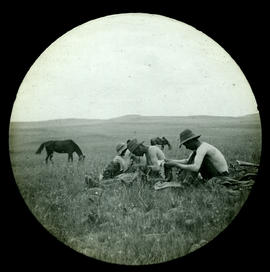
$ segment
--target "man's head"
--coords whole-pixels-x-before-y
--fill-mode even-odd
[[[180,133],[180,143],[179,147],[180,149],[183,144],[187,149],[193,150],[197,149],[198,146],[200,142],[198,139],[201,135],[197,135],[193,133],[190,129],[187,129]]]
[[[144,147],[143,142],[139,143],[138,143],[137,139],[133,139],[129,141],[128,140],[127,147],[131,153],[132,153],[137,156],[143,156],[145,152],[145,145]]]
[[[127,149],[127,144],[125,143],[119,143],[118,145],[117,143],[116,150],[117,154],[121,156],[121,155],[125,154],[124,153]]]

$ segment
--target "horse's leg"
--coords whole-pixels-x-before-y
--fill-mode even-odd
[[[53,158],[53,153],[51,153],[49,159],[50,157],[50,160],[53,164],[52,156]]]
[[[73,161],[73,157],[72,153],[68,153],[68,162],[72,161],[71,162]]]
[[[48,162],[48,160],[50,156],[50,154],[51,153],[47,152],[47,155],[45,159],[46,165]]]
[[[52,153],[52,151],[46,146],[45,146],[47,154],[47,156],[45,160],[47,165],[48,161],[48,159],[52,160],[51,159],[50,157]]]

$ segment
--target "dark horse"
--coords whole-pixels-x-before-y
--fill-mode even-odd
[[[36,154],[40,154],[44,147],[46,147],[45,148],[47,152],[47,156],[45,160],[47,164],[48,159],[52,160],[53,154],[53,152],[62,153],[67,153],[68,155],[68,161],[73,161],[73,153],[76,152],[79,158],[79,161],[84,160],[85,157],[82,152],[78,145],[72,140],[64,140],[60,141],[49,141],[42,143],[36,152]]]
[[[161,137],[154,137],[156,138],[152,138],[150,141],[151,145],[160,145],[162,150],[164,150],[164,146],[167,145],[168,145],[169,150],[171,150],[171,145],[168,140],[164,137],[160,138]]]

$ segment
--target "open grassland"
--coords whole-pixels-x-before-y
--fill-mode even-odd
[[[121,119],[109,122],[79,122],[75,120],[67,122],[22,123],[10,124],[10,154],[12,167],[17,185],[27,205],[35,216],[48,230],[62,242],[83,254],[108,262],[137,265],[164,262],[187,254],[211,240],[223,230],[235,217],[248,197],[249,190],[233,191],[223,186],[210,183],[193,185],[182,188],[171,188],[155,191],[151,182],[147,183],[139,180],[129,186],[119,182],[112,183],[104,188],[89,188],[84,180],[84,175],[88,174],[97,179],[103,168],[115,156],[115,145],[119,142],[135,137],[149,145],[152,136],[167,136],[173,147],[172,151],[164,150],[167,158],[182,158],[188,154],[187,150],[178,148],[178,135],[184,128],[189,128],[203,135],[201,139],[218,147],[224,154],[229,164],[234,164],[236,159],[259,163],[261,150],[261,129],[259,119],[198,118],[170,119],[139,119],[131,120]],[[54,154],[54,163],[45,164],[45,150],[39,155],[34,154],[41,143],[53,139],[72,139],[79,145],[86,157],[84,163],[79,163],[74,153],[74,163],[67,163],[67,154]]]

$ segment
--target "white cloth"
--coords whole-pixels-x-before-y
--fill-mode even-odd
[[[164,168],[165,160],[159,160],[157,161],[159,166],[160,166],[160,174],[163,179],[165,179],[165,169]]]

